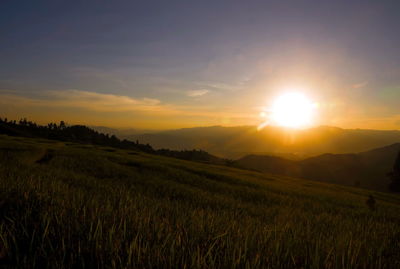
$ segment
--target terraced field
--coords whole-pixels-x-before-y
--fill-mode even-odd
[[[2,136],[0,138],[0,266],[6,268],[264,268],[400,268],[400,197],[396,195],[254,172],[181,160],[112,148],[28,138]],[[375,208],[365,205],[369,195],[373,195],[376,202]]]

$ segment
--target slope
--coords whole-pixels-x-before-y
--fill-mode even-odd
[[[213,268],[394,268],[400,264],[398,248],[400,241],[400,197],[388,194],[224,167],[192,162],[121,149],[29,138],[11,137],[1,135],[0,140],[0,239],[0,264],[5,268]],[[369,209],[364,202],[372,194],[376,201],[376,210]]]
[[[235,166],[265,172],[285,175],[346,185],[355,186],[383,191],[387,191],[389,181],[387,174],[392,168],[396,157],[400,149],[400,143],[356,154],[325,154],[298,161],[295,161],[273,156],[268,156],[248,155],[234,162]]]

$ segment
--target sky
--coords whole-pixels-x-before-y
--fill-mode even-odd
[[[400,56],[399,1],[332,1],[328,0],[256,1],[207,1],[143,1],[61,0],[41,1],[2,0],[0,6],[0,116],[15,119],[25,117],[40,123],[64,121],[71,124],[99,125],[121,128],[169,129],[174,128],[217,125],[229,126],[244,125],[258,125],[266,120],[260,116],[282,92],[292,90],[301,91],[319,106],[314,124],[336,126],[345,128],[400,129]]]

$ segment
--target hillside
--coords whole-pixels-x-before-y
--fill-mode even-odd
[[[400,242],[400,197],[396,195],[310,181],[188,161],[117,148],[41,139],[0,136],[0,266],[4,268],[232,268],[395,268],[400,266],[399,246]],[[373,195],[376,201],[376,210],[366,205],[367,195]]]
[[[367,130],[357,129],[344,129],[333,127],[322,126],[303,130],[290,130],[278,127],[267,126],[259,132],[255,126],[228,127],[214,126],[208,127],[190,128],[166,131],[156,133],[137,135],[126,135],[122,137],[134,141],[138,140],[142,143],[148,143],[157,148],[166,148],[178,150],[185,149],[201,149],[218,156],[233,159],[237,159],[250,154],[279,156],[292,159],[299,159],[327,153],[339,154],[361,152],[388,145],[400,142],[400,131]]]
[[[248,155],[234,162],[236,166],[259,171],[284,175],[328,182],[338,184],[361,187],[383,191],[387,191],[389,182],[387,173],[391,171],[397,155],[400,150],[400,143],[356,154],[325,154],[297,161],[271,156]]]
[[[4,134],[12,136],[16,136],[49,139],[67,142],[88,144],[90,145],[109,146],[122,149],[131,150],[135,150],[148,153],[166,156],[182,159],[207,163],[220,164],[228,164],[227,160],[212,155],[202,150],[181,150],[159,149],[155,150],[150,144],[142,144],[137,141],[122,140],[108,133],[102,133],[86,126],[82,125],[66,125],[64,121],[62,121],[58,124],[54,123],[50,123],[46,125],[39,125],[26,119],[22,119],[18,122],[0,118],[0,134]]]

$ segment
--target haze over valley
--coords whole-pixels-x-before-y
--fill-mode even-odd
[[[248,154],[262,154],[286,157],[290,159],[299,159],[327,153],[354,153],[366,151],[376,148],[386,146],[400,141],[400,131],[352,129],[343,129],[335,127],[324,126],[297,130],[271,126],[258,130],[256,126],[247,126],[231,127],[214,126],[210,127],[190,128],[149,133],[151,134],[120,134],[119,137],[134,141],[138,140],[143,143],[148,143],[157,148],[166,148],[180,150],[189,149],[201,149],[218,156],[225,158],[236,159],[244,156]]]

